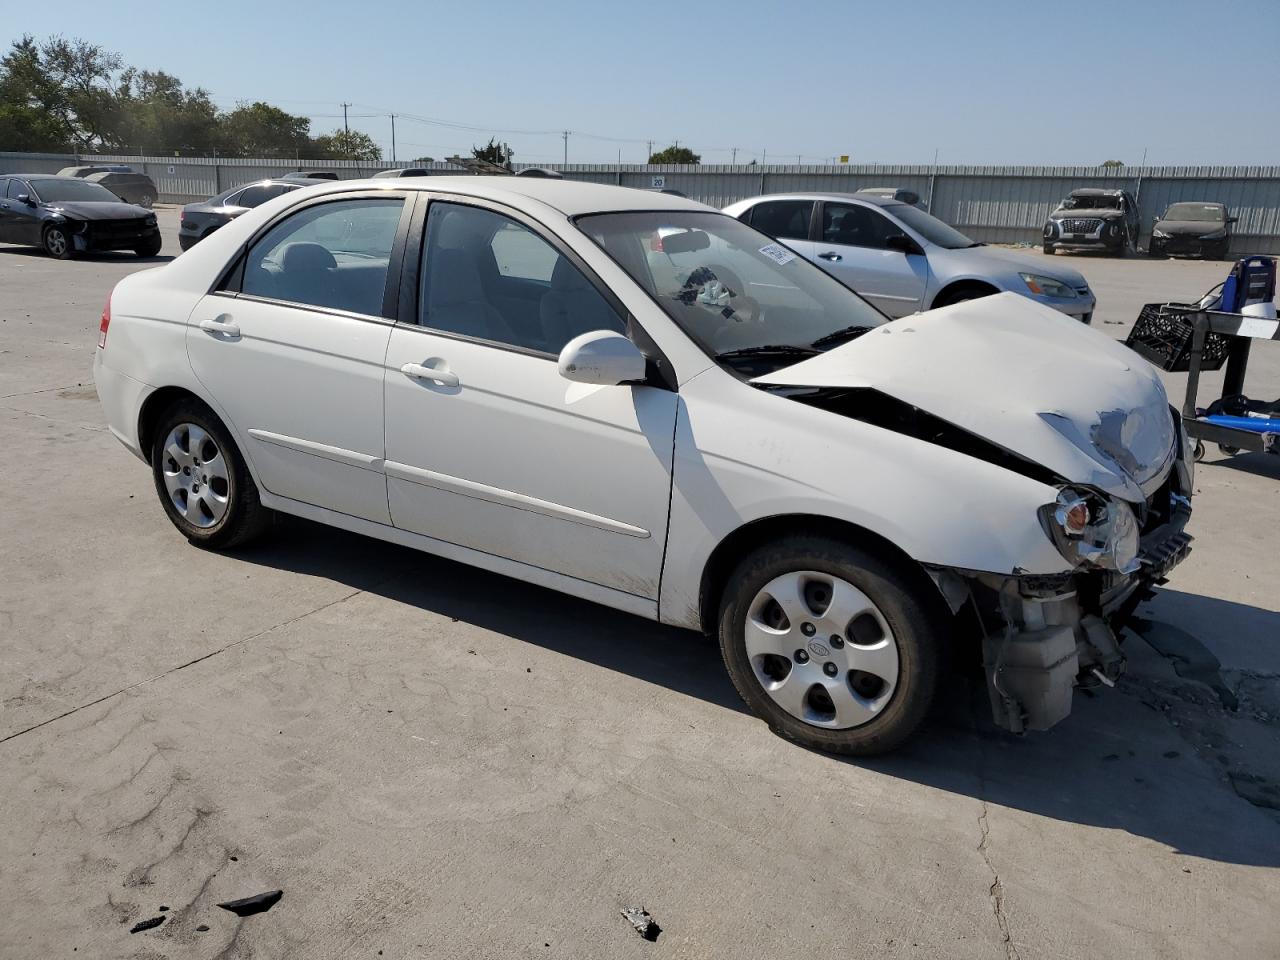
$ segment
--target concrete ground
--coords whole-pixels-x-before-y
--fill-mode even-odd
[[[149,472],[106,431],[89,374],[100,308],[114,280],[145,265],[126,255],[62,263],[7,246],[0,249],[0,795],[0,957],[323,957],[1112,958],[1280,957],[1280,718],[1279,458],[1209,456],[1197,472],[1196,551],[1143,613],[1157,623],[1127,644],[1131,670],[1118,689],[1077,695],[1074,716],[1054,731],[1019,739],[992,729],[980,687],[956,676],[934,722],[912,746],[889,758],[848,763],[779,741],[740,707],[710,642],[523,584],[308,523],[286,519],[263,546],[228,556],[202,552],[178,537],[156,503]],[[1196,296],[1225,274],[1226,265],[1057,256],[1084,272],[1099,293],[1098,330],[1122,338],[1143,301]],[[1280,397],[1280,350],[1260,347],[1249,386],[1256,396]],[[285,895],[269,912],[240,919],[215,904],[277,888]],[[618,912],[642,904],[664,929],[656,943],[640,939]],[[177,251],[174,212],[162,211],[167,255]],[[131,936],[133,923],[162,915],[163,926]]]

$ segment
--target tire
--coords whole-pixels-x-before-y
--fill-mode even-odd
[[[1044,254],[1048,256],[1054,256],[1056,248],[1052,244],[1048,243],[1044,243],[1042,249]]]
[[[144,193],[139,200],[139,205],[150,210],[155,203],[156,197],[154,194],[148,193]]]
[[[151,458],[155,488],[169,519],[193,545],[213,549],[227,549],[248,543],[263,532],[271,523],[271,511],[261,505],[257,488],[226,428],[205,404],[190,398],[175,402],[161,416],[155,427]],[[212,465],[221,462],[221,469],[215,471]]]
[[[935,299],[932,308],[948,306],[992,295],[998,291],[984,287],[962,284],[946,292]]]
[[[927,717],[934,700],[940,668],[939,639],[942,621],[937,603],[897,565],[868,550],[841,541],[815,536],[795,536],[753,551],[744,558],[730,578],[721,601],[719,624],[720,648],[731,680],[747,706],[777,734],[804,746],[837,754],[872,755],[888,752],[906,741]],[[776,596],[793,610],[788,616]]]
[[[160,253],[162,246],[162,238],[158,235],[145,244],[134,249],[135,254],[141,257],[153,257]]]
[[[62,260],[72,259],[75,252],[72,238],[64,224],[51,224],[43,230],[41,245],[45,252],[52,257]]]

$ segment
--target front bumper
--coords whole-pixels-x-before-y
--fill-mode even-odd
[[[1030,299],[1070,316],[1086,324],[1090,324],[1096,305],[1096,296],[1091,292],[1073,298],[1062,298],[1039,295],[1028,295]]]
[[[1067,231],[1059,221],[1051,221],[1042,236],[1042,241],[1045,246],[1063,250],[1114,250],[1123,246],[1125,237],[1123,224],[1116,233],[1111,230],[1112,222],[1104,221],[1094,230],[1086,232]]]
[[[112,221],[89,221],[82,230],[72,234],[73,245],[78,252],[118,250],[131,250],[148,247],[153,243],[159,243],[161,238],[159,227],[155,226],[139,229],[115,226]]]
[[[1193,236],[1173,236],[1162,238],[1153,236],[1148,244],[1148,252],[1153,255],[1186,256],[1203,258],[1210,257],[1221,257],[1225,255],[1230,242],[1229,238],[1206,239]]]

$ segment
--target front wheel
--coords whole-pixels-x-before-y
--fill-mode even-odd
[[[139,200],[139,205],[150,210],[152,208],[157,197],[149,192],[142,195]]]
[[[154,257],[159,253],[162,247],[162,238],[158,235],[135,248],[134,252],[141,257]]]
[[[155,489],[170,520],[193,545],[223,550],[249,542],[269,525],[271,512],[261,505],[257,488],[223,423],[203,403],[190,398],[173,404],[162,416],[156,426],[151,454]]]
[[[74,246],[70,234],[65,226],[60,224],[53,224],[45,228],[42,237],[42,246],[46,253],[57,259],[70,259],[74,252]]]
[[[1052,244],[1045,242],[1042,247],[1044,255],[1053,256],[1055,252],[1055,248]]]
[[[907,739],[924,720],[934,699],[939,668],[939,620],[929,598],[911,576],[873,552],[836,540],[798,535],[749,554],[730,578],[721,605],[719,627],[721,649],[731,680],[746,704],[778,734],[806,746],[835,753],[869,755],[890,751]]]

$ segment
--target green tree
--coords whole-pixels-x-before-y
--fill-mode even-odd
[[[699,164],[701,160],[700,155],[696,154],[687,147],[682,147],[673,145],[651,154],[648,160],[649,164]]]
[[[116,121],[109,137],[110,145],[122,150],[135,149],[142,153],[210,153],[219,146],[219,112],[203,88],[185,89],[178,78],[163,72],[139,71],[129,67],[121,76],[116,89]]]
[[[61,91],[46,75],[42,65],[39,50],[32,37],[28,35],[12,43],[11,48],[0,61],[0,141],[8,149],[18,151],[45,151],[66,149],[73,141],[73,129],[66,119],[69,110]]]
[[[1125,166],[1123,161],[1112,159],[1104,161],[1101,165],[1101,167],[1110,169],[1117,168],[1121,168]]]
[[[514,153],[506,142],[497,142],[492,138],[486,146],[477,148],[473,144],[472,151],[473,158],[504,166],[510,169],[512,157]]]
[[[335,130],[333,133],[319,136],[313,142],[313,155],[318,158],[377,161],[381,159],[382,151],[368,134],[352,130]]]
[[[301,156],[309,153],[312,146],[310,135],[310,121],[305,117],[296,116],[264,102],[259,101],[251,103],[239,103],[234,111],[221,115],[219,122],[218,139],[223,153],[232,156]]]

